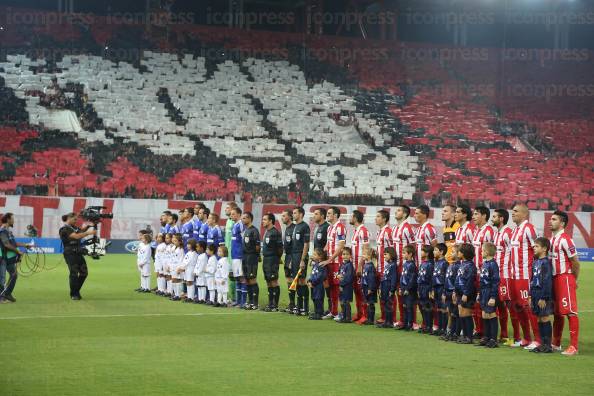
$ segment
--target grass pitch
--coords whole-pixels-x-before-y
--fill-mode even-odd
[[[83,301],[70,301],[66,266],[63,262],[55,269],[19,279],[15,293],[18,303],[0,305],[0,347],[4,372],[0,379],[0,395],[99,395],[208,394],[245,395],[249,394],[318,395],[376,394],[391,395],[398,393],[423,394],[589,394],[594,391],[594,290],[594,265],[583,262],[579,291],[580,329],[580,356],[569,358],[559,354],[539,355],[504,347],[494,350],[442,342],[432,336],[322,321],[310,321],[306,318],[278,313],[249,312],[173,302],[151,294],[138,294],[132,291],[139,284],[134,255],[110,255],[98,261],[88,260],[90,275],[82,291]],[[261,279],[260,302],[266,301],[266,287]],[[48,264],[61,260],[61,256],[48,255]],[[566,324],[563,345],[567,345],[568,329]],[[286,299],[286,287],[282,286],[283,299]]]

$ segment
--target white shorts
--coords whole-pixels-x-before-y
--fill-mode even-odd
[[[243,275],[242,264],[242,260],[240,259],[232,259],[232,271],[233,277],[242,277]]]
[[[228,279],[217,279],[215,280],[216,286],[216,290],[219,292],[228,292]]]
[[[187,268],[184,274],[184,281],[189,282],[194,282],[195,278],[194,269],[189,269]]]
[[[170,269],[170,274],[173,279],[184,279],[184,272],[182,272],[178,274],[177,271],[177,266],[171,266]]]
[[[215,281],[214,277],[210,276],[208,277],[206,277],[206,281],[207,289],[210,290],[215,290]]]
[[[206,286],[206,279],[204,275],[203,274],[201,275],[196,275],[195,282],[197,286]]]
[[[138,267],[140,272],[142,276],[150,276],[150,264],[145,264],[143,265]]]
[[[166,275],[170,275],[170,267],[168,263],[163,263],[162,268],[161,274]]]
[[[154,264],[154,272],[158,274],[161,274],[163,271],[163,266],[162,261],[155,261]]]

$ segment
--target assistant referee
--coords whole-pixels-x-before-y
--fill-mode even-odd
[[[60,238],[64,247],[64,257],[69,269],[70,296],[72,300],[81,300],[80,291],[88,274],[87,264],[83,255],[84,250],[81,244],[81,239],[97,234],[95,229],[89,229],[90,225],[84,225],[81,230],[75,226],[78,219],[78,215],[72,212],[62,216],[62,220],[65,224],[60,228],[59,233]]]

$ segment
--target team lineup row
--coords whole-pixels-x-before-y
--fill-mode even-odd
[[[510,216],[515,227],[508,227],[509,211],[497,208],[492,215],[488,208],[447,205],[442,209],[443,243],[439,242],[435,227],[428,220],[430,208],[421,205],[414,210],[415,225],[410,222],[411,209],[404,204],[395,208],[395,226],[389,227],[389,211],[379,210],[374,218],[379,231],[372,242],[361,211],[354,210],[349,218],[354,230],[347,247],[346,227],[340,220],[341,213],[338,207],[318,208],[313,213],[313,239],[302,207],[283,211],[280,218],[285,228],[281,233],[275,226],[275,214],[264,214],[262,222],[263,236],[254,225],[252,213],[241,210],[233,201],[224,208],[228,219],[224,231],[218,225],[218,216],[201,204],[180,211],[180,216],[167,210],[161,215],[161,231],[154,242],[147,233],[141,232],[138,253],[138,266],[141,273],[141,291],[150,291],[150,265],[152,251],[157,279],[156,293],[187,302],[258,309],[259,290],[257,272],[260,261],[268,289],[268,305],[263,309],[272,313],[279,310],[279,268],[283,266],[288,288],[289,303],[285,312],[317,319],[333,319],[342,323],[372,324],[439,335],[444,340],[472,343],[474,338],[480,339],[479,345],[495,347],[500,343],[537,352],[560,350],[565,317],[569,319],[570,345],[562,354],[577,355],[579,325],[576,294],[579,263],[574,243],[564,230],[568,221],[567,214],[557,210],[550,219],[551,239],[538,238],[534,226],[529,223],[529,209],[523,204],[515,205]],[[424,318],[420,329],[416,322],[417,306]],[[379,293],[380,317],[375,321],[375,304]],[[513,337],[508,337],[508,318],[512,319]],[[351,303],[354,297],[357,313],[351,318]],[[315,308],[309,316],[310,292]],[[310,242],[314,253],[309,261]],[[322,310],[327,298],[327,311]],[[307,278],[308,265],[312,271]],[[498,326],[502,334],[497,338]]]

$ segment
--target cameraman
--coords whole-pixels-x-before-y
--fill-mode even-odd
[[[24,253],[17,248],[22,247],[28,248],[32,246],[28,244],[17,243],[12,231],[14,224],[14,217],[13,213],[6,213],[1,217],[0,238],[0,248],[1,252],[0,259],[0,303],[16,302],[16,300],[12,295],[12,291],[14,290],[18,276],[17,265]],[[7,271],[9,279],[5,286],[5,275]]]
[[[64,257],[69,269],[70,296],[72,300],[81,300],[80,290],[88,274],[86,262],[83,256],[84,249],[81,243],[81,239],[90,236],[96,235],[96,229],[89,229],[90,225],[84,225],[81,230],[76,227],[76,223],[78,219],[77,213],[69,213],[62,216],[62,220],[65,224],[60,228],[59,233],[60,238],[64,247]]]

